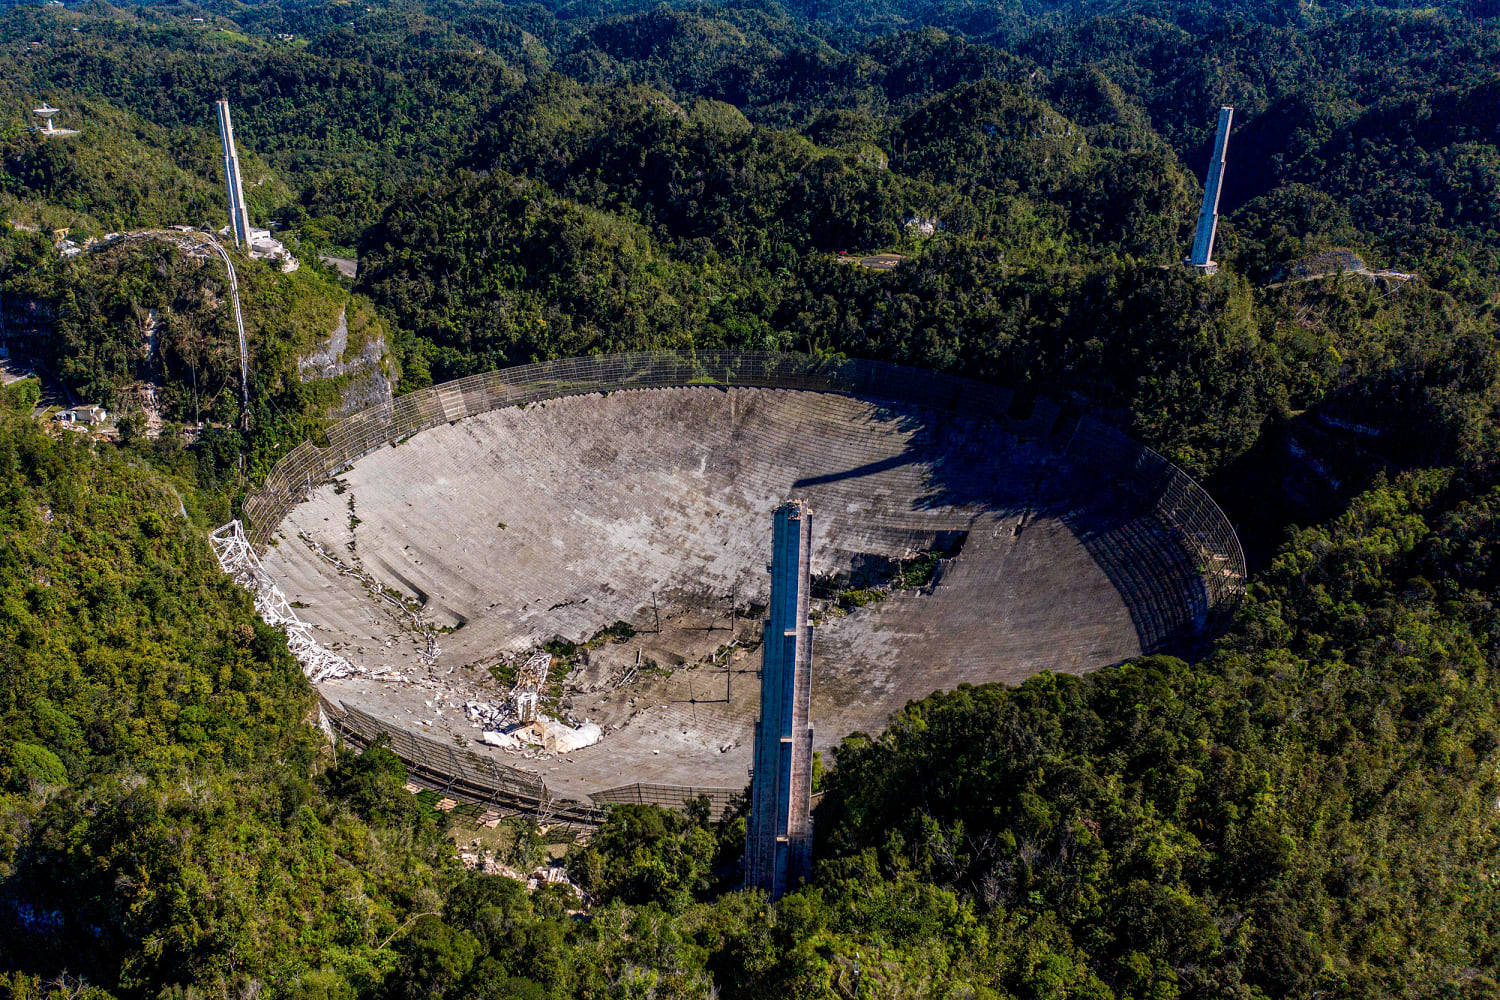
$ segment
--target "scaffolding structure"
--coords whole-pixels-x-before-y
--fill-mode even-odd
[[[536,723],[540,719],[539,705],[541,689],[546,685],[551,667],[551,654],[543,649],[533,654],[520,668],[511,695],[519,724]]]
[[[317,682],[335,673],[347,673],[353,669],[348,660],[322,646],[314,637],[312,626],[300,620],[295,614],[285,596],[261,564],[239,520],[234,520],[210,533],[210,543],[223,571],[253,595],[257,613],[268,624],[283,630],[287,637],[288,649],[301,665],[304,673],[311,681]]]
[[[760,714],[755,733],[752,799],[746,837],[745,887],[760,889],[775,900],[803,883],[810,874],[812,842],[811,787],[813,729],[810,718],[810,695],[812,628],[810,618],[811,515],[806,501],[797,499],[778,505],[773,515],[771,589],[764,633]]]

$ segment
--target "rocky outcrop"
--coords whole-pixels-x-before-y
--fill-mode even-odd
[[[298,375],[301,382],[336,381],[340,396],[339,402],[330,407],[327,416],[336,419],[375,405],[388,402],[393,398],[394,380],[390,372],[389,352],[383,335],[367,337],[359,349],[350,355],[348,318],[346,309],[340,311],[337,322],[328,339],[308,354],[298,357]]]

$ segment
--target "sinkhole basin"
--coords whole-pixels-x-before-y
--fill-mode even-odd
[[[541,777],[551,794],[580,800],[639,782],[663,788],[744,788],[751,762],[773,508],[788,497],[806,497],[813,514],[815,619],[811,715],[820,751],[853,732],[877,733],[906,702],[966,683],[1017,682],[1043,670],[1078,674],[1149,652],[1182,650],[1210,635],[1243,594],[1244,562],[1232,529],[1207,494],[1168,462],[1097,421],[1066,414],[1043,398],[1021,409],[1006,389],[885,364],[773,354],[666,354],[575,359],[496,372],[408,395],[335,426],[324,448],[307,443],[286,457],[244,509],[265,568],[325,645],[364,672],[319,683],[324,698],[445,746],[460,745]],[[561,756],[485,749],[463,703],[504,701],[508,667],[555,640],[582,646],[552,692],[555,713],[604,726],[602,742]]]

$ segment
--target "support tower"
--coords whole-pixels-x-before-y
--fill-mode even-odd
[[[225,171],[230,213],[230,226],[236,245],[249,248],[251,236],[250,222],[244,197],[240,166],[234,139],[229,103],[226,99],[220,99],[216,106],[217,117],[223,150]]]
[[[1216,233],[1220,192],[1226,157],[1227,144],[1234,108],[1226,106],[1220,108],[1213,151],[1205,181],[1205,191],[1192,250],[1187,264],[1209,275],[1216,271],[1217,265],[1211,258]]]
[[[745,867],[747,887],[761,889],[775,899],[804,882],[810,873],[812,840],[811,795],[813,729],[809,718],[812,629],[809,620],[811,521],[807,501],[794,498],[774,510],[769,617],[764,632],[760,718],[756,728],[751,810],[748,823]]]

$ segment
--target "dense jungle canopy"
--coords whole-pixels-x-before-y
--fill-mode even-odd
[[[114,441],[56,432],[34,416],[36,380],[0,389],[0,998],[95,1000],[504,1000],[508,998],[1500,998],[1500,122],[1500,4],[1283,0],[573,2],[474,0],[218,0],[114,6],[95,0],[0,10],[0,314],[7,344],[39,368],[46,393],[70,391],[125,414]],[[745,819],[624,805],[565,861],[590,904],[461,866],[448,816],[406,793],[402,762],[384,748],[333,751],[310,722],[315,697],[284,643],[219,571],[205,541],[282,453],[328,426],[338,391],[300,377],[302,359],[341,322],[402,392],[491,368],[583,353],[669,347],[780,349],[891,360],[1005,384],[1111,421],[1202,479],[1239,527],[1253,567],[1247,600],[1227,632],[1187,661],[1157,656],[1093,672],[935,694],[825,760],[813,881],[775,903],[737,888]],[[116,241],[63,258],[54,230],[75,241],[174,225],[225,225],[214,100],[232,102],[252,214],[304,261],[292,275],[237,255],[251,353],[251,430],[238,429],[238,354],[223,271],[164,242]],[[1214,276],[1183,268],[1219,105],[1236,107]],[[507,844],[517,867],[539,859],[546,838],[518,821]],[[55,141],[28,129],[44,100],[80,135]],[[166,429],[149,437],[130,403],[149,381]],[[318,263],[322,255],[358,259],[352,281]],[[878,251],[905,255],[891,272],[855,262]]]

